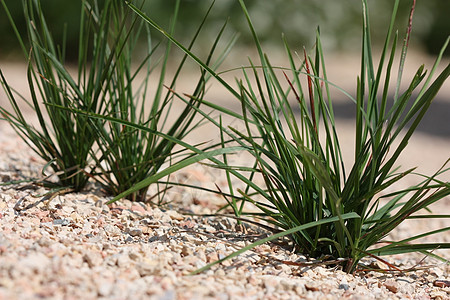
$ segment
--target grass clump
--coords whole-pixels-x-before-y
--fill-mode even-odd
[[[420,67],[406,89],[402,91],[400,87],[412,25],[413,7],[401,53],[397,82],[394,86],[394,98],[390,100],[392,76],[398,44],[398,35],[393,29],[399,4],[398,0],[394,2],[393,11],[379,63],[376,67],[371,45],[369,14],[366,0],[362,0],[363,13],[361,63],[361,72],[357,80],[355,98],[344,92],[355,104],[355,150],[353,163],[348,170],[343,161],[340,142],[336,129],[332,97],[326,71],[320,36],[318,31],[313,57],[306,52],[297,60],[286,41],[285,46],[290,68],[273,67],[262,48],[244,2],[239,0],[257,46],[260,61],[257,65],[250,60],[250,67],[242,68],[243,78],[236,80],[239,89],[234,88],[175,39],[137,9],[132,7],[141,17],[164,34],[222,84],[242,105],[242,114],[237,116],[247,128],[242,131],[208,119],[255,159],[254,167],[234,166],[214,160],[214,165],[225,170],[229,176],[236,176],[247,187],[237,191],[241,194],[228,202],[238,217],[245,214],[272,224],[275,235],[251,245],[199,270],[201,271],[263,243],[284,236],[290,237],[297,251],[312,257],[330,258],[339,261],[347,272],[355,272],[361,259],[368,256],[373,257],[409,252],[421,252],[433,256],[432,250],[450,248],[450,244],[436,243],[413,243],[419,238],[448,231],[448,227],[398,241],[385,240],[389,233],[405,220],[416,218],[441,218],[447,215],[416,215],[421,211],[450,194],[450,183],[438,179],[449,170],[445,165],[432,176],[421,175],[424,180],[420,184],[392,192],[386,192],[406,176],[412,174],[414,170],[399,171],[395,164],[440,88],[450,74],[449,64],[434,80],[434,74],[449,41],[444,46],[429,74]],[[253,203],[261,212],[247,214],[242,211],[244,202]],[[264,179],[265,187],[261,187],[253,180],[257,174]],[[295,99],[301,114],[296,114],[289,99]],[[237,115],[216,106],[223,113]]]
[[[181,102],[174,104],[174,96],[172,92],[185,65],[187,55],[181,58],[169,83],[167,83],[167,67],[170,58],[172,66],[176,64],[171,53],[171,43],[164,45],[160,43],[153,45],[149,29],[141,19],[134,15],[128,28],[120,24],[112,29],[121,39],[117,47],[122,49],[114,59],[115,64],[109,85],[106,93],[108,97],[106,112],[112,119],[106,122],[106,126],[94,126],[100,122],[92,123],[98,135],[99,155],[94,156],[99,176],[95,177],[114,195],[118,195],[133,188],[135,184],[155,175],[164,164],[169,164],[187,152],[178,149],[174,154],[174,148],[177,144],[176,140],[182,140],[193,130],[201,124],[201,120],[195,119],[197,109],[201,103],[193,100],[185,104]],[[234,39],[213,59],[219,41],[223,32],[223,28],[211,48],[206,63],[218,67],[232,44]],[[138,45],[142,49],[142,42],[139,38],[143,35],[146,42],[148,54],[138,66],[136,71],[132,72],[133,66],[132,57]],[[192,94],[199,98],[203,96],[208,78],[203,70],[199,75],[198,82]],[[146,201],[148,186],[144,186],[126,195],[131,201]],[[173,34],[176,27],[180,1],[176,1],[174,14],[171,24],[170,33]],[[207,15],[201,23],[188,48],[192,48],[206,21]],[[120,121],[126,121],[143,127],[149,130],[140,130],[125,125]],[[118,15],[127,15],[131,11],[126,7],[121,6]],[[163,47],[164,53],[161,58],[155,58],[158,48]],[[158,134],[158,132],[171,137],[172,141]],[[178,114],[173,106],[182,109]],[[152,100],[148,99],[151,92]],[[159,69],[159,74],[153,75]]]
[[[112,195],[119,195],[134,188],[136,184],[155,175],[165,164],[169,164],[191,155],[180,149],[174,152],[174,148],[188,134],[200,125],[201,120],[195,118],[200,102],[193,100],[186,103],[174,103],[174,96],[172,92],[185,65],[187,54],[180,59],[172,79],[167,83],[167,70],[169,62],[173,65],[177,64],[171,55],[171,43],[153,43],[150,28],[121,1],[109,0],[98,2],[94,0],[81,2],[78,65],[75,77],[69,72],[65,59],[64,40],[61,47],[54,41],[46,23],[42,7],[39,0],[23,0],[25,20],[28,25],[28,42],[31,46],[31,51],[26,50],[25,41],[16,34],[28,62],[28,83],[33,100],[28,102],[7,83],[2,73],[2,84],[10,100],[13,112],[0,107],[2,115],[39,156],[43,158],[59,177],[59,185],[80,191],[90,177],[96,180]],[[213,68],[218,68],[235,40],[235,36],[218,52],[217,47],[224,31],[224,25],[211,46],[206,63]],[[19,105],[20,100],[24,100],[35,112],[39,121],[38,127],[32,126],[22,114]],[[201,70],[197,85],[192,93],[197,98],[201,98],[205,92],[205,86],[210,76]],[[146,201],[148,185],[142,185],[125,196],[134,201]],[[180,4],[177,0],[171,25],[170,34],[175,30]],[[134,58],[141,49],[143,42],[147,47],[147,55],[137,63]],[[195,34],[189,47],[193,47],[207,19],[207,13]],[[130,122],[141,129],[123,125]],[[15,28],[15,23],[11,18],[11,24]],[[8,7],[2,3],[8,14]],[[175,105],[180,112],[176,114]]]
[[[111,34],[110,27],[112,23],[118,26],[125,21],[113,13],[117,1],[105,1],[100,7],[98,1],[81,1],[80,14],[80,33],[76,75],[72,76],[67,67],[65,53],[65,40],[59,43],[54,40],[45,19],[40,0],[22,0],[24,16],[28,33],[26,40],[19,35],[13,19],[9,19],[28,63],[27,78],[31,97],[30,101],[15,92],[0,71],[2,85],[10,101],[13,110],[9,111],[4,108],[0,108],[2,116],[16,131],[19,135],[47,164],[59,178],[58,186],[79,191],[85,186],[93,169],[89,164],[90,155],[97,136],[86,116],[73,114],[69,111],[60,109],[55,106],[71,107],[104,115],[107,101],[105,90],[110,83],[114,68],[114,58],[121,49],[116,46],[120,38]],[[39,123],[33,125],[23,116],[19,104],[22,100],[34,110]],[[6,13],[10,16],[7,5],[2,1]],[[30,44],[30,49],[26,48],[26,44]]]
[[[398,171],[395,164],[440,88],[450,74],[449,65],[432,81],[437,66],[448,43],[444,47],[429,75],[420,67],[405,91],[400,91],[400,83],[411,31],[413,8],[401,54],[399,70],[392,107],[388,109],[391,76],[398,38],[393,28],[399,2],[395,2],[391,21],[379,63],[376,68],[371,50],[369,16],[367,2],[363,0],[363,33],[361,73],[358,78],[355,104],[356,114],[355,135],[356,143],[354,161],[348,173],[342,159],[341,147],[336,130],[330,86],[326,75],[325,62],[319,33],[317,36],[314,57],[308,56],[305,50],[303,60],[297,65],[287,42],[286,49],[290,64],[290,74],[284,73],[280,80],[276,70],[262,50],[243,2],[241,3],[253,33],[260,56],[262,75],[258,74],[258,68],[252,65],[251,70],[256,80],[256,84],[249,83],[247,70],[243,70],[245,80],[239,84],[244,121],[247,128],[246,132],[231,129],[238,138],[236,142],[247,144],[248,152],[257,160],[253,172],[262,176],[266,185],[266,190],[258,189],[250,178],[244,181],[254,194],[239,191],[245,199],[258,207],[263,213],[254,215],[272,224],[279,229],[290,231],[290,236],[298,251],[313,257],[329,257],[342,260],[346,271],[353,272],[362,258],[418,251],[429,254],[430,250],[448,248],[450,244],[424,243],[413,244],[415,240],[425,236],[444,232],[450,229],[445,228],[399,241],[385,241],[386,236],[403,221],[414,217],[416,213],[450,194],[450,186],[448,182],[439,181],[438,177],[449,170],[444,167],[431,177],[423,176],[424,180],[421,184],[391,193],[384,192],[414,170]],[[301,116],[293,112],[289,100],[293,96],[297,101]],[[306,77],[306,86],[302,86],[300,77]],[[381,242],[388,242],[385,246],[376,246]],[[427,214],[426,218],[441,217]],[[253,195],[263,196],[263,201]],[[303,229],[307,224],[314,225]]]

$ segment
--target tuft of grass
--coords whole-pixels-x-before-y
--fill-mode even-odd
[[[362,0],[363,13],[361,63],[361,72],[356,83],[356,99],[344,92],[355,104],[355,151],[353,165],[344,166],[339,138],[336,130],[332,98],[319,31],[312,57],[305,51],[297,59],[285,40],[284,44],[290,68],[273,67],[263,50],[243,0],[239,0],[259,54],[259,65],[250,60],[250,67],[242,68],[243,78],[236,80],[236,89],[179,42],[136,8],[130,5],[134,11],[186,53],[230,92],[242,105],[242,115],[203,101],[223,113],[235,116],[245,124],[246,130],[240,131],[209,118],[222,132],[221,141],[226,135],[255,158],[254,167],[228,165],[225,161],[212,160],[213,165],[226,171],[228,177],[234,176],[243,182],[247,188],[236,191],[241,195],[227,202],[239,218],[242,214],[243,202],[253,203],[260,212],[245,214],[273,225],[273,229],[277,234],[253,244],[197,271],[201,271],[263,243],[284,236],[290,236],[297,251],[312,257],[327,257],[341,261],[346,272],[355,272],[361,259],[368,256],[373,257],[410,252],[420,252],[436,257],[431,250],[450,248],[449,243],[413,243],[419,238],[448,231],[448,227],[398,241],[385,240],[388,234],[405,220],[416,218],[417,213],[450,194],[450,183],[439,179],[448,173],[448,161],[432,176],[420,175],[425,179],[420,184],[394,192],[386,192],[406,176],[413,174],[415,169],[400,171],[396,166],[398,159],[439,90],[450,74],[450,64],[436,77],[436,69],[448,44],[448,39],[427,76],[422,65],[403,92],[400,87],[411,31],[415,4],[413,4],[401,53],[394,98],[390,100],[392,76],[398,43],[398,34],[393,30],[400,0],[395,1],[385,43],[377,67],[371,47],[369,14],[366,0]],[[296,114],[289,99],[295,99],[301,114]],[[263,177],[265,187],[259,186],[254,180],[255,176]],[[427,214],[420,218],[439,218],[448,216]],[[378,245],[383,242],[388,242],[383,246]]]
[[[122,31],[122,37],[119,45],[122,50],[115,58],[115,66],[111,80],[107,88],[108,102],[106,111],[108,115],[116,119],[126,121],[146,127],[151,131],[144,131],[116,122],[106,122],[107,126],[100,126],[96,127],[100,155],[95,156],[99,175],[97,179],[104,184],[113,195],[118,195],[134,187],[138,183],[156,174],[164,164],[168,164],[187,153],[183,150],[173,151],[177,143],[153,133],[162,132],[178,141],[183,139],[200,125],[202,120],[196,118],[196,111],[202,102],[192,100],[187,103],[181,102],[177,103],[172,91],[176,88],[176,84],[185,65],[188,56],[182,57],[169,84],[166,73],[170,59],[172,65],[176,64],[171,53],[171,42],[165,45],[163,57],[159,59],[154,58],[157,49],[161,44],[153,46],[150,31],[141,18],[134,14],[130,27],[124,30],[121,26],[113,29],[118,32]],[[221,39],[225,28],[225,24],[221,29],[209,52],[206,63],[214,68],[218,67],[234,42],[234,38],[216,55],[218,43]],[[137,70],[132,74],[132,62],[131,58],[137,45],[142,50],[142,44],[139,39],[140,34],[144,35],[148,48],[148,55],[138,66]],[[199,98],[203,97],[210,76],[205,76],[205,72],[201,71],[196,85],[192,94]],[[148,185],[133,192],[126,197],[133,201],[146,201]],[[205,24],[209,13],[208,11],[191,41],[189,49],[193,47]],[[177,22],[180,1],[176,1],[174,16],[171,23],[170,34],[174,33]],[[126,7],[121,6],[117,14],[122,15],[131,11]],[[158,66],[160,70],[158,75],[153,76]],[[180,113],[175,112],[174,106],[181,109]],[[148,96],[153,93],[151,102]]]
[[[42,158],[47,162],[46,168],[51,168],[59,178],[58,186],[79,191],[84,187],[95,168],[89,165],[92,148],[97,139],[97,134],[85,115],[76,115],[66,110],[61,110],[55,106],[70,107],[101,114],[106,114],[108,100],[105,91],[111,84],[112,77],[116,74],[125,78],[125,72],[117,67],[114,60],[121,52],[122,34],[111,30],[111,26],[119,29],[127,20],[114,13],[120,3],[110,0],[99,2],[95,0],[89,1],[85,0],[81,1],[80,14],[80,27],[78,57],[76,74],[72,75],[66,63],[65,38],[60,43],[54,40],[45,19],[44,10],[39,0],[22,0],[27,33],[28,44],[18,31],[4,0],[2,4],[14,29],[28,64],[27,77],[31,100],[19,95],[8,83],[0,69],[1,83],[11,103],[12,111],[0,107],[1,115],[16,131],[23,140]],[[33,109],[38,120],[37,124],[33,125],[24,117],[19,106],[21,100]],[[30,49],[26,49],[26,44],[30,45]]]
[[[153,45],[149,26],[121,1],[108,0],[100,2],[93,0],[82,1],[78,58],[78,68],[75,76],[71,75],[65,63],[64,40],[61,47],[54,41],[45,21],[45,17],[39,0],[22,0],[29,32],[28,41],[32,45],[31,52],[27,50],[21,36],[17,33],[18,40],[28,61],[28,83],[33,99],[29,103],[25,98],[16,94],[1,72],[2,84],[10,100],[13,112],[0,108],[2,115],[28,144],[41,156],[59,177],[59,185],[80,191],[90,177],[96,180],[113,196],[124,195],[134,201],[145,201],[149,184],[136,184],[153,178],[166,165],[172,164],[192,155],[184,150],[174,150],[174,146],[182,144],[181,140],[200,125],[202,120],[195,117],[201,102],[193,99],[185,103],[175,103],[174,89],[187,60],[187,55],[181,58],[173,76],[168,83],[167,73],[168,63],[176,64],[171,55],[171,43]],[[214,69],[220,66],[236,39],[236,35],[220,50],[218,46],[226,27],[225,23],[212,45],[205,63]],[[18,104],[23,99],[35,111],[39,121],[39,127],[34,128],[22,114]],[[201,69],[197,85],[192,94],[197,98],[202,98],[206,90],[206,84],[211,76]],[[171,25],[171,35],[175,30],[180,4],[179,0],[175,4],[174,16]],[[206,23],[208,11],[189,45],[190,50]],[[147,53],[144,58],[136,63],[134,57],[141,49],[144,42],[147,46]],[[205,152],[194,147],[201,155],[208,156]],[[162,57],[156,57],[161,47],[163,53]],[[11,25],[16,28],[14,21],[10,17]],[[182,111],[175,114],[175,106]],[[2,1],[5,10],[9,14],[6,4]],[[142,0],[137,6],[142,8]],[[160,193],[164,193],[167,183]],[[148,96],[153,93],[151,101]],[[127,125],[134,124],[139,128]]]
[[[257,164],[253,171],[263,177],[266,187],[263,193],[254,189],[255,184],[249,179],[244,182],[266,201],[241,191],[242,196],[255,205],[264,213],[258,217],[284,230],[291,230],[306,224],[318,224],[308,229],[295,231],[291,236],[297,250],[312,257],[345,258],[344,269],[353,273],[362,257],[389,255],[407,252],[425,252],[440,248],[449,248],[450,244],[413,244],[414,240],[427,234],[414,237],[399,241],[388,241],[388,246],[376,247],[392,230],[419,211],[450,194],[450,184],[436,178],[450,169],[444,167],[419,185],[388,194],[384,191],[414,171],[408,170],[399,173],[395,166],[397,161],[441,86],[450,74],[449,65],[432,81],[436,68],[448,43],[447,42],[427,78],[422,65],[405,91],[400,92],[400,85],[412,24],[413,6],[401,55],[398,76],[392,108],[388,109],[388,95],[397,43],[397,34],[393,33],[393,26],[399,1],[395,2],[392,16],[382,54],[376,69],[371,49],[369,15],[366,1],[363,0],[363,33],[361,73],[357,80],[355,137],[356,141],[354,161],[348,174],[342,160],[341,147],[336,130],[332,99],[326,73],[324,56],[319,33],[317,35],[314,56],[310,57],[304,50],[304,59],[297,65],[287,42],[285,46],[290,63],[290,74],[283,73],[284,81],[280,81],[275,69],[263,52],[243,1],[241,3],[254,37],[260,56],[262,75],[258,75],[256,67],[251,68],[257,82],[255,86],[249,82],[247,71],[243,70],[246,84],[240,83],[242,109],[247,132],[231,129],[241,140],[245,140],[249,148],[248,152],[255,157]],[[300,116],[293,113],[289,100],[290,96],[294,96],[300,109]],[[342,217],[350,213],[358,214],[358,218],[346,219]],[[317,223],[332,218],[338,219],[322,225]],[[450,228],[443,228],[428,234],[442,233]],[[300,77],[306,77],[306,87],[301,84]],[[429,219],[441,216],[428,215]],[[250,129],[255,127],[257,134]]]

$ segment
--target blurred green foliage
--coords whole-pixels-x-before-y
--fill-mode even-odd
[[[79,21],[81,5],[81,1],[77,0],[64,1],[58,0],[41,0],[42,5],[49,28],[57,42],[61,41],[65,30],[67,33],[67,49],[76,51],[79,34]],[[0,47],[0,58],[8,54],[15,54],[14,50],[19,49],[19,45],[11,25],[4,10],[3,6],[0,6],[0,34],[1,38]],[[11,12],[13,18],[16,22],[19,31],[24,37],[27,33],[24,21],[22,0],[0,0],[5,3]],[[75,53],[69,53],[70,57],[75,57]],[[22,51],[17,51],[20,55]]]
[[[281,33],[285,34],[290,42],[298,46],[311,46],[314,40],[316,28],[320,25],[324,47],[337,51],[341,50],[345,51],[356,48],[355,45],[359,45],[361,28],[361,0],[247,0],[246,2],[258,32],[265,43],[279,42]],[[413,42],[421,46],[425,50],[433,54],[439,51],[443,43],[450,32],[450,19],[447,15],[450,11],[450,1],[436,0],[418,1],[415,14],[413,32]],[[78,50],[76,46],[78,35],[80,0],[63,1],[59,0],[41,0],[49,24],[56,40],[62,40],[65,24],[67,25],[67,37],[68,49]],[[212,29],[211,32],[203,32],[203,39],[210,39],[214,37],[218,28],[228,19],[230,30],[241,33],[241,43],[251,43],[250,34],[247,29],[244,17],[236,0],[217,0],[213,7],[207,28]],[[180,20],[176,35],[179,40],[190,40],[194,30],[211,4],[211,0],[183,0],[180,15]],[[372,16],[372,34],[375,41],[382,39],[385,33],[392,6],[392,0],[374,0],[369,3]],[[153,18],[166,28],[169,23],[175,0],[147,0],[144,10]],[[13,52],[17,45],[12,29],[2,8],[0,14],[0,34],[2,38],[0,45],[0,58]],[[408,19],[412,0],[402,0],[400,4],[399,19],[402,23],[398,27],[403,29]],[[23,18],[21,5],[21,1],[13,0],[1,0],[6,2],[13,14],[13,18],[17,21]],[[18,29],[25,34],[25,25]]]

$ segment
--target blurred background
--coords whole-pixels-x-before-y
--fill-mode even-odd
[[[315,40],[316,30],[320,26],[321,38],[325,51],[330,78],[337,84],[351,93],[354,89],[358,68],[361,42],[362,4],[360,0],[245,0],[246,4],[264,48],[269,54],[274,64],[281,64],[285,62],[282,34],[286,37],[293,50],[312,49]],[[431,68],[434,57],[440,50],[450,32],[450,0],[427,0],[417,2],[414,16],[411,42],[405,73],[413,74],[422,63]],[[239,39],[224,68],[232,68],[248,63],[247,56],[251,56],[254,49],[252,38],[238,0],[217,0],[212,7],[206,24],[201,33],[193,52],[200,56],[205,55],[224,23],[228,22],[226,34],[229,38],[235,33],[239,33]],[[81,0],[62,1],[58,0],[40,0],[51,32],[58,44],[62,42],[64,31],[67,30],[67,59],[75,63],[77,56]],[[178,40],[186,44],[190,42],[198,26],[213,3],[213,0],[182,0],[175,35]],[[450,139],[450,126],[447,121],[450,114],[450,95],[450,88],[447,84],[421,126],[421,131]],[[369,6],[374,52],[383,45],[386,32],[392,12],[393,0],[371,0]],[[4,9],[0,8],[0,62],[23,62],[23,56]],[[143,11],[164,28],[168,29],[175,5],[176,0],[145,0]],[[400,0],[396,29],[398,29],[400,43],[404,36],[413,0]],[[23,22],[22,0],[3,0],[8,7],[20,33],[26,35],[25,26]],[[352,119],[353,115],[352,103],[347,101],[337,104],[337,115],[344,119]],[[162,39],[161,34],[154,32],[153,39]],[[450,52],[448,48],[446,52],[447,62]]]
[[[316,28],[320,25],[325,49],[329,51],[359,51],[361,15],[361,1],[357,0],[255,0],[247,0],[246,3],[262,41],[266,44],[280,44],[281,33],[285,34],[291,43],[307,47],[313,44]],[[414,24],[413,47],[430,54],[437,53],[450,32],[450,0],[427,0],[417,2]],[[64,29],[67,25],[67,38],[68,48],[76,51],[81,1],[41,0],[48,22],[56,40],[62,40]],[[229,19],[229,32],[240,32],[240,45],[251,44],[251,38],[238,0],[220,0],[215,2],[205,31],[201,37],[206,40],[213,39],[224,22]],[[182,0],[176,38],[188,41],[213,1],[207,0]],[[391,12],[393,0],[369,1],[374,42],[382,43]],[[13,56],[18,46],[17,42],[4,10],[0,9],[0,59]],[[173,11],[175,0],[147,0],[144,9],[148,14],[166,29]],[[23,17],[21,0],[4,0],[17,24],[20,32],[25,35],[24,25],[19,22]],[[412,0],[401,0],[399,12],[399,28],[403,29],[407,22]],[[69,58],[74,58],[76,53],[68,53]]]

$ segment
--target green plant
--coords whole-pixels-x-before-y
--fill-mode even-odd
[[[185,154],[185,149],[174,151],[176,142],[154,134],[154,132],[163,132],[167,135],[177,140],[181,140],[200,125],[202,120],[195,119],[196,112],[201,102],[192,100],[185,104],[181,102],[177,104],[172,91],[175,87],[187,59],[187,55],[181,58],[174,75],[169,84],[166,83],[166,73],[169,57],[174,65],[174,58],[170,56],[171,44],[167,45],[160,63],[160,73],[158,78],[152,82],[152,73],[158,65],[159,61],[153,62],[154,54],[160,44],[153,47],[151,41],[150,31],[143,26],[142,20],[135,15],[130,26],[135,26],[137,30],[128,29],[124,30],[120,27],[111,29],[122,33],[122,39],[119,45],[123,50],[115,57],[115,68],[106,92],[108,99],[106,113],[112,117],[146,127],[151,131],[140,130],[115,122],[107,122],[107,126],[94,121],[92,125],[101,124],[96,129],[100,155],[94,156],[100,173],[95,177],[104,184],[113,195],[118,195],[130,189],[137,183],[157,173],[163,165],[172,162],[175,157]],[[135,72],[131,74],[132,66],[131,58],[136,45],[141,45],[138,38],[142,28],[145,29],[148,51],[148,55],[139,65]],[[215,51],[224,31],[225,25],[220,31],[210,50],[206,63],[214,68],[219,66],[235,41],[234,37],[215,58]],[[205,85],[210,77],[201,70],[198,82],[193,92],[196,98],[202,98],[205,91]],[[126,196],[133,201],[145,201],[148,185]],[[189,48],[193,47],[208,17],[208,12],[201,23],[190,44]],[[180,2],[177,0],[171,25],[170,34],[174,33]],[[155,83],[151,88],[155,90],[152,102],[147,101],[151,83]],[[172,106],[180,107],[181,103],[181,113],[176,113]],[[123,14],[124,7],[120,7],[119,15]],[[136,90],[138,80],[142,81]],[[141,72],[143,79],[138,78]]]
[[[393,29],[400,1],[395,1],[391,20],[378,67],[375,69],[371,45],[369,15],[366,0],[362,0],[363,8],[363,27],[361,73],[357,81],[356,99],[344,92],[355,104],[356,115],[355,150],[354,163],[346,174],[334,119],[333,106],[320,37],[318,32],[313,59],[304,52],[304,58],[298,66],[286,41],[285,46],[290,64],[289,68],[273,67],[263,51],[243,0],[239,0],[259,51],[260,66],[251,63],[250,68],[243,68],[244,79],[237,81],[239,88],[235,89],[191,52],[134,6],[130,5],[143,19],[160,31],[221,83],[242,104],[242,116],[203,101],[207,105],[243,120],[247,131],[228,128],[210,118],[211,122],[254,157],[256,162],[254,166],[231,166],[217,160],[212,160],[214,165],[235,176],[247,185],[247,189],[238,191],[242,196],[228,202],[238,216],[242,215],[242,206],[238,206],[239,200],[254,204],[261,212],[248,214],[274,225],[274,231],[281,231],[273,236],[255,243],[199,270],[201,271],[264,242],[287,235],[291,237],[297,250],[310,256],[340,258],[347,272],[353,272],[362,258],[418,251],[432,255],[429,250],[450,248],[450,244],[410,244],[423,236],[449,231],[447,227],[399,241],[387,241],[388,245],[376,246],[404,220],[415,218],[417,213],[450,194],[450,184],[438,178],[450,170],[444,167],[432,176],[425,176],[421,184],[391,193],[384,192],[407,175],[413,173],[413,169],[399,173],[395,164],[440,88],[450,74],[450,64],[433,81],[433,76],[448,43],[448,39],[427,78],[422,65],[404,92],[399,91],[412,26],[413,6],[404,44],[402,48],[398,75],[392,107],[388,108],[391,77],[398,39]],[[267,187],[260,187],[253,179],[256,174],[262,177]],[[295,98],[301,114],[295,114],[289,100]],[[426,218],[449,217],[446,215],[421,215]],[[301,77],[306,78],[306,93],[301,81]],[[247,177],[242,171],[251,173]]]
[[[161,178],[185,166],[206,158],[235,150],[231,149],[208,151],[214,146],[206,146],[203,150],[185,143],[181,140],[201,124],[202,118],[195,117],[201,103],[195,99],[184,103],[174,103],[175,98],[173,92],[187,60],[187,54],[178,62],[170,55],[171,49],[169,42],[164,49],[162,58],[155,58],[162,43],[153,46],[149,28],[120,1],[111,0],[102,7],[95,6],[94,13],[102,10],[101,19],[96,15],[92,18],[102,23],[93,29],[95,39],[92,46],[87,36],[80,40],[80,53],[89,53],[88,49],[91,45],[94,51],[93,64],[89,69],[78,68],[82,73],[76,82],[62,66],[58,65],[57,71],[70,84],[69,88],[77,90],[78,86],[95,85],[98,99],[98,109],[80,105],[66,90],[66,85],[57,90],[65,95],[66,102],[44,101],[45,107],[52,112],[55,111],[82,121],[91,134],[87,149],[93,166],[86,178],[92,178],[102,184],[109,193],[117,196],[112,202],[121,197],[126,197],[134,201],[145,201],[148,188],[151,183],[163,183],[165,187],[157,195],[164,192],[168,182],[158,182]],[[211,46],[206,62],[214,69],[220,66],[236,39],[236,35],[226,44],[219,44],[226,27],[226,22]],[[5,84],[6,89],[10,92],[11,101],[21,117],[17,120],[3,108],[3,111],[12,125],[17,127],[28,126],[30,132],[34,130],[22,116],[9,86]],[[205,92],[205,86],[211,76],[201,69],[198,82],[193,92],[195,96],[201,98]],[[148,53],[137,65],[132,59],[137,48],[142,45],[142,37],[147,41]],[[165,82],[170,57],[170,64],[178,64],[170,83]],[[208,18],[208,11],[193,38],[189,47],[193,47]],[[175,28],[180,1],[175,4],[175,15],[171,24],[171,34]],[[97,78],[95,73],[97,65],[104,66],[103,77]],[[159,75],[154,81],[152,74],[160,67]],[[153,100],[149,102],[148,97],[154,88]],[[89,28],[90,24],[81,19],[81,24]],[[35,143],[48,143],[36,138]],[[85,62],[78,66],[84,66],[88,61],[84,55]],[[100,48],[99,43],[104,43],[104,47]],[[43,115],[39,110],[39,116],[44,119]],[[220,45],[222,51],[216,51]],[[177,145],[183,146],[174,150]],[[198,157],[191,157],[194,153]]]
[[[374,68],[373,56],[371,52],[369,18],[366,1],[363,1],[363,39],[361,71],[357,86],[356,109],[356,142],[354,163],[347,176],[342,159],[341,148],[336,131],[328,79],[319,34],[316,40],[315,58],[311,58],[305,53],[303,63],[298,68],[286,43],[286,47],[291,66],[293,81],[284,73],[290,89],[284,89],[268,59],[263,53],[249,18],[249,22],[259,51],[263,75],[262,80],[253,66],[253,70],[257,81],[256,91],[247,79],[247,85],[241,84],[241,99],[247,132],[233,131],[248,143],[250,152],[256,159],[257,165],[253,172],[263,175],[267,190],[256,193],[267,201],[256,200],[250,195],[242,193],[246,199],[256,205],[263,213],[263,219],[285,230],[337,217],[336,221],[295,232],[291,236],[299,251],[314,257],[327,256],[346,259],[345,270],[353,272],[361,258],[369,256],[432,250],[438,248],[449,248],[450,244],[408,244],[423,235],[399,241],[388,241],[389,245],[378,248],[373,248],[402,222],[424,208],[450,194],[450,184],[438,180],[435,176],[449,170],[441,170],[417,186],[386,195],[382,192],[414,170],[396,173],[395,163],[441,86],[450,74],[450,65],[430,85],[431,79],[446,45],[415,100],[412,93],[425,78],[423,67],[419,69],[406,91],[399,93],[400,84],[411,28],[410,22],[404,44],[392,108],[387,110],[389,85],[398,36],[393,36],[393,27],[398,5],[397,0],[378,68]],[[300,107],[300,119],[293,112],[287,99],[290,94],[294,95]],[[299,76],[307,76],[307,92],[303,92]],[[356,212],[358,218],[344,219],[343,215]],[[249,118],[259,134],[252,134]],[[427,234],[439,233],[450,229],[444,228]],[[247,179],[246,184],[253,188],[255,184]],[[407,109],[407,103],[412,103],[412,107]],[[389,56],[386,68],[385,56]],[[403,129],[407,133],[400,138]],[[382,80],[384,70],[386,75]],[[398,138],[399,144],[394,143]]]
[[[14,114],[2,108],[3,115],[39,155],[44,158],[60,177],[62,185],[72,187],[77,190],[81,189],[90,176],[101,183],[110,194],[117,195],[134,188],[135,184],[155,175],[164,164],[168,164],[190,155],[182,149],[174,152],[174,147],[202,121],[195,118],[200,102],[191,99],[177,116],[174,112],[174,96],[172,92],[185,64],[188,55],[183,56],[170,83],[166,84],[166,72],[171,50],[170,43],[166,45],[162,59],[154,59],[161,44],[153,45],[149,28],[120,1],[108,0],[99,5],[96,1],[83,1],[83,7],[87,14],[82,11],[79,45],[78,78],[73,78],[64,65],[64,49],[59,53],[51,38],[51,34],[47,29],[40,2],[24,2],[28,22],[35,19],[29,13],[32,6],[37,13],[43,29],[42,35],[37,35],[33,22],[29,22],[30,39],[39,55],[30,57],[40,67],[35,71],[31,62],[29,66],[29,85],[31,90],[36,81],[42,86],[39,90],[51,122],[49,126],[45,121],[45,115],[38,103],[38,96],[34,93],[31,105],[38,115],[41,131],[34,129],[22,115],[14,93],[2,75],[4,85],[14,109]],[[235,35],[219,54],[214,55],[225,28],[226,23],[221,29],[210,50],[206,63],[215,68],[219,66],[234,43]],[[193,93],[197,97],[201,98],[205,91],[205,85],[211,77],[201,70],[198,83]],[[142,37],[147,41],[148,53],[136,66],[132,58],[136,53],[136,47],[142,45]],[[145,201],[148,186],[142,186],[127,195],[130,200]],[[176,1],[170,33],[175,28],[180,1]],[[192,47],[205,24],[209,11],[199,26],[190,45]],[[130,126],[124,126],[125,121],[149,130],[139,130]],[[161,72],[154,82],[152,74],[159,67]],[[150,104],[148,98],[151,89],[155,89],[154,96]],[[19,40],[26,54],[25,46],[18,33]],[[88,161],[94,162],[87,173]]]
[[[65,62],[65,38],[60,45],[55,42],[49,29],[39,0],[23,0],[24,14],[28,32],[27,38],[31,49],[26,48],[24,39],[20,35],[4,1],[1,1],[13,27],[28,63],[28,83],[32,101],[28,101],[22,96],[17,94],[7,82],[2,72],[0,71],[2,85],[10,101],[13,111],[0,107],[0,112],[26,143],[41,157],[47,162],[46,167],[50,167],[59,177],[59,186],[68,187],[78,191],[84,187],[94,169],[89,166],[89,157],[97,137],[96,133],[85,115],[74,115],[70,111],[58,109],[54,106],[72,107],[96,113],[106,113],[107,95],[104,90],[111,84],[112,76],[124,70],[116,68],[114,59],[120,55],[121,49],[118,43],[123,42],[121,34],[110,30],[112,25],[116,28],[121,28],[127,21],[122,15],[114,14],[120,2],[111,0],[103,1],[101,7],[97,1],[82,1],[80,13],[80,27],[77,70],[76,75],[72,76]],[[39,123],[35,126],[23,116],[19,105],[19,99],[29,105],[36,114]]]

